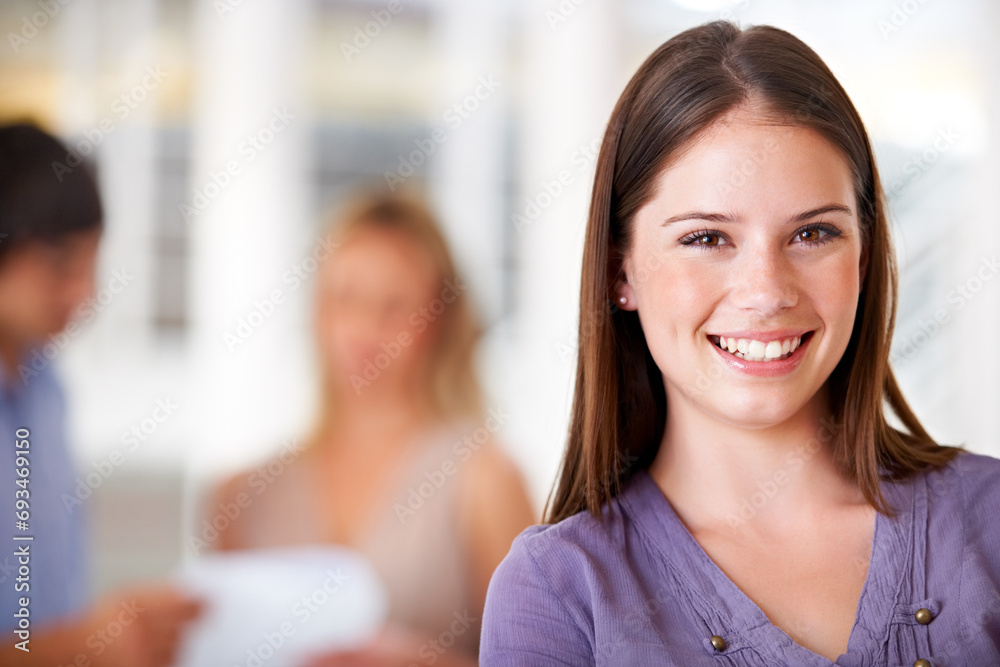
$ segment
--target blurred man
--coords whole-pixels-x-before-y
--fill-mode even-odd
[[[60,143],[31,124],[0,127],[0,458],[0,637],[0,665],[161,667],[172,663],[179,636],[187,622],[198,614],[199,604],[167,586],[140,588],[115,595],[90,607],[86,603],[86,574],[82,512],[65,508],[62,497],[73,495],[74,470],[66,442],[64,394],[49,362],[52,337],[78,326],[70,321],[79,307],[93,294],[95,261],[102,228],[102,208],[93,174]]]

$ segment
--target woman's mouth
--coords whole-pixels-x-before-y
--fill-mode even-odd
[[[814,333],[810,331],[803,334],[775,340],[765,341],[747,338],[735,338],[716,335],[708,335],[709,340],[721,350],[733,356],[747,361],[762,362],[769,362],[780,361],[788,358]]]
[[[766,341],[752,338],[737,338],[718,335],[708,335],[708,339],[712,343],[720,357],[729,367],[748,375],[762,377],[780,377],[792,372],[802,363],[815,331],[808,331],[800,334]]]

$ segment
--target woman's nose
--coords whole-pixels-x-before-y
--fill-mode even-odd
[[[738,308],[753,311],[760,317],[769,317],[784,309],[796,306],[798,294],[794,269],[783,252],[777,248],[766,247],[756,248],[751,247],[741,251],[731,276],[732,286],[730,293]]]

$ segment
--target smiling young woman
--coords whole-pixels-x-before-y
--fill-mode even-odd
[[[683,32],[653,52],[630,81],[613,111],[599,154],[584,251],[578,368],[568,444],[544,523],[522,531],[493,577],[487,599],[480,656],[481,665],[868,665],[1000,664],[1000,460],[935,443],[906,403],[888,363],[895,315],[896,275],[882,190],[866,130],[846,93],[819,57],[791,34],[766,25],[742,30],[721,20]]]

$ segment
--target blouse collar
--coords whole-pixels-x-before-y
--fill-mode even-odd
[[[706,654],[717,654],[709,639],[716,635],[724,637],[727,653],[751,647],[758,652],[774,651],[776,660],[794,656],[795,663],[807,667],[851,666],[870,663],[872,646],[879,646],[886,635],[901,593],[906,599],[924,596],[922,582],[904,582],[904,575],[923,577],[924,567],[913,568],[914,541],[924,534],[914,527],[926,524],[926,498],[910,483],[881,483],[886,499],[898,514],[893,520],[878,512],[876,516],[868,573],[860,597],[846,652],[835,663],[795,643],[784,631],[772,624],[764,613],[712,560],[688,530],[647,470],[638,470],[619,496],[620,503],[658,560],[663,574],[674,579],[682,591],[687,591],[703,632]],[[903,593],[903,588],[920,588]]]

